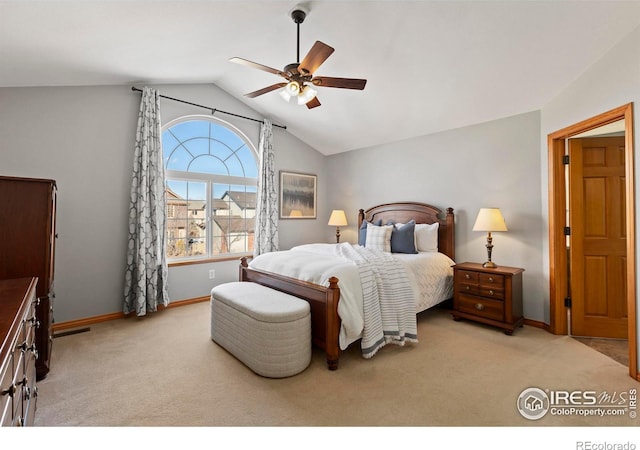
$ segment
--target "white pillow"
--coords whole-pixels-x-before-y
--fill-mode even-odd
[[[416,224],[415,231],[416,247],[419,252],[438,252],[438,233],[439,223],[437,222],[433,224]]]
[[[391,244],[390,242],[393,225],[378,226],[368,223],[367,225],[366,244],[366,248],[391,253]]]

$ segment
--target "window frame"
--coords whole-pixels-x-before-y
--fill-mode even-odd
[[[258,175],[254,178],[234,175],[225,175],[167,169],[165,159],[169,156],[164,154],[164,143],[163,146],[164,183],[166,189],[168,180],[201,183],[206,183],[205,208],[206,238],[206,255],[198,256],[167,257],[168,266],[178,266],[228,260],[233,260],[252,255],[251,250],[245,252],[213,254],[212,214],[213,188],[214,184],[220,184],[244,186],[255,186],[257,193]],[[240,130],[235,126],[214,116],[198,114],[181,116],[171,120],[161,126],[161,134],[172,127],[184,122],[195,121],[206,121],[225,128],[236,135],[247,146],[253,157],[256,165],[256,173],[259,173],[259,153],[252,141]],[[167,236],[167,230],[165,225],[165,236]],[[168,201],[165,206],[166,213]]]

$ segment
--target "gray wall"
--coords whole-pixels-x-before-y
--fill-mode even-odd
[[[524,267],[524,313],[527,318],[542,321],[544,317],[541,231],[539,137],[540,121],[538,111],[468,127],[336,155],[328,158],[328,178],[335,191],[328,202],[352,212],[382,203],[400,201],[418,201],[430,204],[444,210],[451,206],[456,214],[456,261],[486,261],[486,233],[471,231],[480,207],[499,207],[503,213],[509,232],[493,233],[493,261],[500,265]],[[354,216],[353,224],[341,231],[344,241],[357,242],[357,223]]]
[[[127,86],[96,86],[89,87],[0,88],[0,175],[56,179],[59,188],[57,225],[59,238],[56,245],[55,303],[54,318],[57,323],[114,313],[122,310],[128,205],[135,133],[140,97]],[[275,128],[276,168],[318,174],[318,220],[281,221],[281,248],[287,248],[298,243],[314,241],[326,231],[327,211],[323,156],[285,131]],[[169,291],[172,301],[205,296],[215,284],[237,279],[237,261],[170,268]],[[261,118],[256,112],[212,85],[191,86],[158,86],[162,94],[252,117]],[[164,122],[184,114],[202,114],[208,111],[162,99],[161,115]],[[259,123],[226,116],[219,116],[243,131],[257,148],[260,128]],[[210,268],[216,268],[216,278],[210,281],[207,275]]]

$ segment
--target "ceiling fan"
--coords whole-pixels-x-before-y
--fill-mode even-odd
[[[297,8],[290,13],[292,19],[297,25],[297,62],[286,65],[282,71],[244,59],[236,57],[230,59],[231,62],[241,64],[281,76],[287,81],[274,84],[270,86],[245,94],[246,97],[253,98],[281,88],[280,94],[287,102],[296,97],[298,105],[305,104],[309,110],[322,105],[316,97],[317,91],[314,87],[324,87],[363,90],[368,80],[363,79],[343,78],[320,76],[314,76],[315,71],[319,68],[334,51],[335,49],[320,41],[316,41],[302,61],[300,61],[300,25],[304,20],[307,14],[304,10]]]

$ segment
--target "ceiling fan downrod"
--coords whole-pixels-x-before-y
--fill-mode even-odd
[[[296,61],[299,65],[300,59],[300,24],[303,23],[307,13],[301,9],[294,9],[291,13],[291,17],[297,25],[297,46]]]

